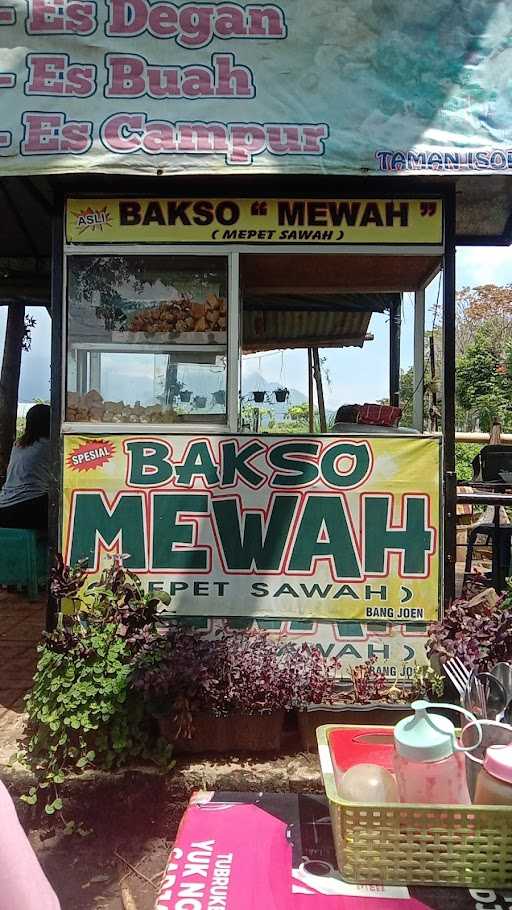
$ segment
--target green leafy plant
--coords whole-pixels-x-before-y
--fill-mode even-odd
[[[509,347],[504,351],[498,347],[486,327],[482,326],[475,334],[472,343],[468,345],[464,353],[457,358],[457,401],[467,414],[478,420],[481,429],[485,432],[490,432],[494,418],[499,418],[504,430],[508,431],[512,426],[512,408],[510,403],[512,388],[511,378],[508,367],[502,363],[505,358],[509,358]]]
[[[431,701],[439,700],[443,697],[444,691],[444,676],[436,671],[429,664],[423,665],[415,665],[411,685],[410,697],[411,701],[419,699],[427,699]]]
[[[339,701],[354,705],[367,704],[401,704],[406,705],[417,699],[439,700],[443,696],[444,686],[444,677],[428,665],[415,665],[413,674],[408,684],[404,685],[389,680],[377,666],[377,658],[373,656],[363,663],[353,666],[350,671],[352,686],[341,693]]]
[[[121,767],[137,759],[152,760],[169,765],[170,757],[169,747],[158,738],[154,721],[145,709],[143,698],[132,686],[133,659],[145,637],[155,633],[157,599],[143,592],[139,582],[116,560],[90,594],[79,595],[83,582],[83,573],[78,569],[71,572],[60,560],[52,576],[52,591],[73,599],[84,607],[70,617],[61,617],[59,627],[55,632],[44,635],[32,689],[26,697],[28,720],[22,747],[16,757],[36,775],[37,785],[21,798],[33,805],[44,795],[46,814],[53,815],[63,808],[58,786],[72,773],[79,773],[91,767],[109,770]]]
[[[457,443],[455,448],[456,450],[456,472],[458,481],[470,481],[473,477],[473,467],[472,463],[474,458],[478,455],[482,448],[482,444],[466,443]]]

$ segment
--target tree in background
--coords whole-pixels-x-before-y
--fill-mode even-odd
[[[26,315],[24,303],[9,303],[0,381],[0,488],[4,483],[12,447],[16,436],[17,424],[17,411],[22,352],[30,350],[31,338],[31,330],[35,324],[35,319]]]
[[[413,416],[414,373],[413,367],[410,367],[406,370],[401,370],[400,375],[400,384],[399,388],[400,402],[400,406],[402,410],[401,424],[405,426],[412,426]],[[384,398],[381,403],[385,403]]]
[[[413,427],[413,404],[415,387],[414,376],[414,369],[412,366],[405,370],[401,370],[399,390],[400,398],[400,406],[402,410],[402,416],[400,420],[400,424],[405,427]],[[430,367],[426,351],[425,356],[425,366],[424,385],[425,391],[423,403],[423,414],[425,427],[429,428],[429,393],[432,382],[430,372]],[[429,335],[425,335],[426,348],[428,347]],[[381,403],[388,403],[387,399],[382,399]]]
[[[459,429],[470,431],[480,429],[485,432],[490,431],[494,418],[498,419],[506,432],[512,429],[512,379],[511,360],[512,338],[512,284],[501,287],[493,285],[484,285],[473,288],[465,288],[457,294],[457,423]]]
[[[474,342],[477,334],[484,328],[495,349],[503,351],[506,345],[512,341],[512,285],[497,286],[490,284],[472,288],[466,287],[457,293],[456,300],[457,336],[456,335],[457,355],[462,355]]]
[[[458,430],[490,432],[494,418],[499,418],[504,430],[512,429],[512,284],[500,287],[490,284],[472,288],[464,287],[456,296],[457,311],[456,360],[457,377],[456,390],[456,426]],[[435,430],[435,415],[429,414],[442,378],[442,329],[436,326],[425,338],[425,426]],[[401,374],[400,397],[403,414],[401,423],[406,426],[411,424],[414,387],[414,374],[412,367]],[[441,398],[439,394],[437,403],[440,409]],[[435,382],[432,374],[432,365],[435,371]]]
[[[268,428],[271,432],[276,433],[282,432],[288,434],[301,434],[309,432],[309,407],[307,401],[296,405],[291,405],[287,410],[282,421],[270,420]],[[314,432],[320,432],[320,420],[318,410],[314,410]],[[328,428],[330,422],[328,419]]]
[[[456,451],[456,473],[458,482],[467,482],[473,479],[473,460],[481,450],[482,444],[466,443],[456,443],[455,449]]]
[[[465,353],[457,358],[457,397],[460,408],[465,415],[466,429],[472,430],[479,428],[485,432],[490,432],[494,418],[498,419],[505,431],[512,429],[512,377],[504,362],[508,355],[508,347],[498,346],[485,325],[476,332],[473,340],[467,347]]]

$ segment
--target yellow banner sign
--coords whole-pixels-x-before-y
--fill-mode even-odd
[[[440,245],[443,239],[443,216],[441,199],[359,199],[336,197],[324,198],[277,199],[183,198],[68,199],[66,213],[66,238],[69,243],[156,243],[279,244],[390,245]]]
[[[417,623],[436,619],[439,605],[440,441],[422,437],[302,437],[198,436],[150,436],[66,437],[64,443],[64,529],[63,551],[69,565],[86,558],[91,576],[96,577],[112,552],[125,554],[125,563],[151,586],[164,589],[171,595],[171,609],[176,615],[277,617]]]

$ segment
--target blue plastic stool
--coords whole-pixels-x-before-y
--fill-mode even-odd
[[[36,530],[22,529],[0,528],[0,585],[26,587],[28,595],[30,600],[37,599],[39,585],[44,586],[47,576],[47,540],[38,536]]]

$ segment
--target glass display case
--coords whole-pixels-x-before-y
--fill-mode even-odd
[[[211,423],[225,425],[227,417],[228,257],[193,255],[101,255],[68,255],[66,281],[67,312],[66,421],[71,423],[140,424]]]

